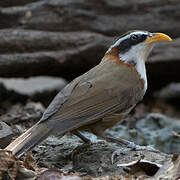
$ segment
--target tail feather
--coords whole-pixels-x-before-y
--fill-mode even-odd
[[[29,151],[30,150],[45,139],[47,138],[51,131],[51,129],[47,128],[45,123],[41,123],[43,124],[37,124],[35,125],[20,136],[16,139],[4,149],[11,151],[12,151],[13,154],[19,157],[20,156],[25,152]]]

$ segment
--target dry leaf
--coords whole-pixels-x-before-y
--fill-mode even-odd
[[[18,171],[21,163],[20,162],[12,153],[11,151],[4,150],[0,150],[0,163],[1,161],[0,166],[0,180],[2,180],[5,173],[9,176],[11,180],[15,180]]]
[[[171,160],[165,163],[155,175],[153,178],[149,178],[149,180],[157,180],[161,179],[174,180],[179,180],[180,178],[180,154],[174,154]]]
[[[24,163],[24,167],[30,170],[31,170],[35,171],[37,167],[37,165],[36,161],[30,152],[27,152],[25,158]]]
[[[143,176],[141,175],[145,176],[143,175],[153,176],[159,169],[162,165],[154,162],[149,161],[144,159],[139,159],[141,160],[137,160],[124,164],[119,164],[116,166],[123,167],[129,167],[130,169],[128,173],[138,176]]]
[[[82,180],[82,178],[80,176],[71,174],[67,175],[65,175],[60,171],[55,169],[51,169],[49,170],[48,170],[44,172],[41,174],[40,175],[37,179],[38,180]]]
[[[180,137],[180,134],[176,133],[178,132],[172,131],[173,135],[179,137]]]

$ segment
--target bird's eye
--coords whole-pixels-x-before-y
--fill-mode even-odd
[[[131,34],[131,40],[137,40],[138,39],[138,35],[133,34],[132,36]]]

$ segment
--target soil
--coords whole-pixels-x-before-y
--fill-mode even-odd
[[[90,144],[84,144],[81,139],[72,134],[68,134],[61,138],[60,137],[50,136],[43,142],[32,150],[32,155],[36,161],[37,167],[49,169],[60,169],[60,171],[67,174],[72,173],[78,173],[79,176],[101,177],[108,176],[123,176],[131,174],[136,174],[140,173],[141,175],[152,176],[158,171],[163,164],[171,159],[173,152],[178,152],[180,142],[180,138],[171,133],[174,129],[178,134],[180,131],[180,120],[177,118],[167,117],[172,113],[178,116],[179,113],[176,109],[174,105],[163,101],[160,104],[156,98],[156,102],[151,96],[147,101],[146,97],[145,100],[139,104],[135,108],[126,119],[116,126],[106,132],[116,137],[121,137],[134,142],[140,145],[151,145],[160,151],[155,152],[146,150],[140,151],[115,144],[99,140],[91,134],[87,134],[91,140],[96,139]],[[8,102],[5,97],[5,100],[0,109],[2,113],[1,120],[11,127],[13,131],[13,138],[9,140],[10,142],[31,126],[41,117],[45,109],[41,102],[37,102],[23,101],[17,102],[17,99]],[[112,155],[117,149],[121,149],[120,154],[112,161]],[[156,138],[158,133],[161,138],[161,139]],[[25,159],[21,156],[21,160]]]

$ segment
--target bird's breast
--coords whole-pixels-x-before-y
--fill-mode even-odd
[[[137,79],[140,83],[141,81],[141,85],[144,92],[145,93],[147,89],[147,81],[146,72],[145,63],[143,59],[139,59],[134,62],[136,63],[131,63],[125,62],[119,58],[120,57],[115,54],[111,54],[113,53],[107,55],[103,58],[102,63],[112,64],[111,66],[112,66],[115,72],[116,70],[118,75],[119,73],[120,77],[121,78],[126,79],[125,82],[123,83],[129,83],[138,82],[136,81]],[[122,72],[124,73],[122,78]],[[127,81],[126,77],[127,78],[129,79]],[[135,77],[135,81],[134,80]]]
[[[98,72],[103,74],[104,74],[106,82],[104,89],[107,91],[108,96],[113,97],[111,98],[116,97],[117,101],[121,104],[122,104],[123,109],[126,110],[130,108],[139,102],[143,97],[145,93],[144,88],[144,81],[141,77],[137,71],[135,67],[133,67],[130,65],[123,64],[118,64],[112,61],[104,65],[104,69],[103,67],[102,73],[101,71]]]

